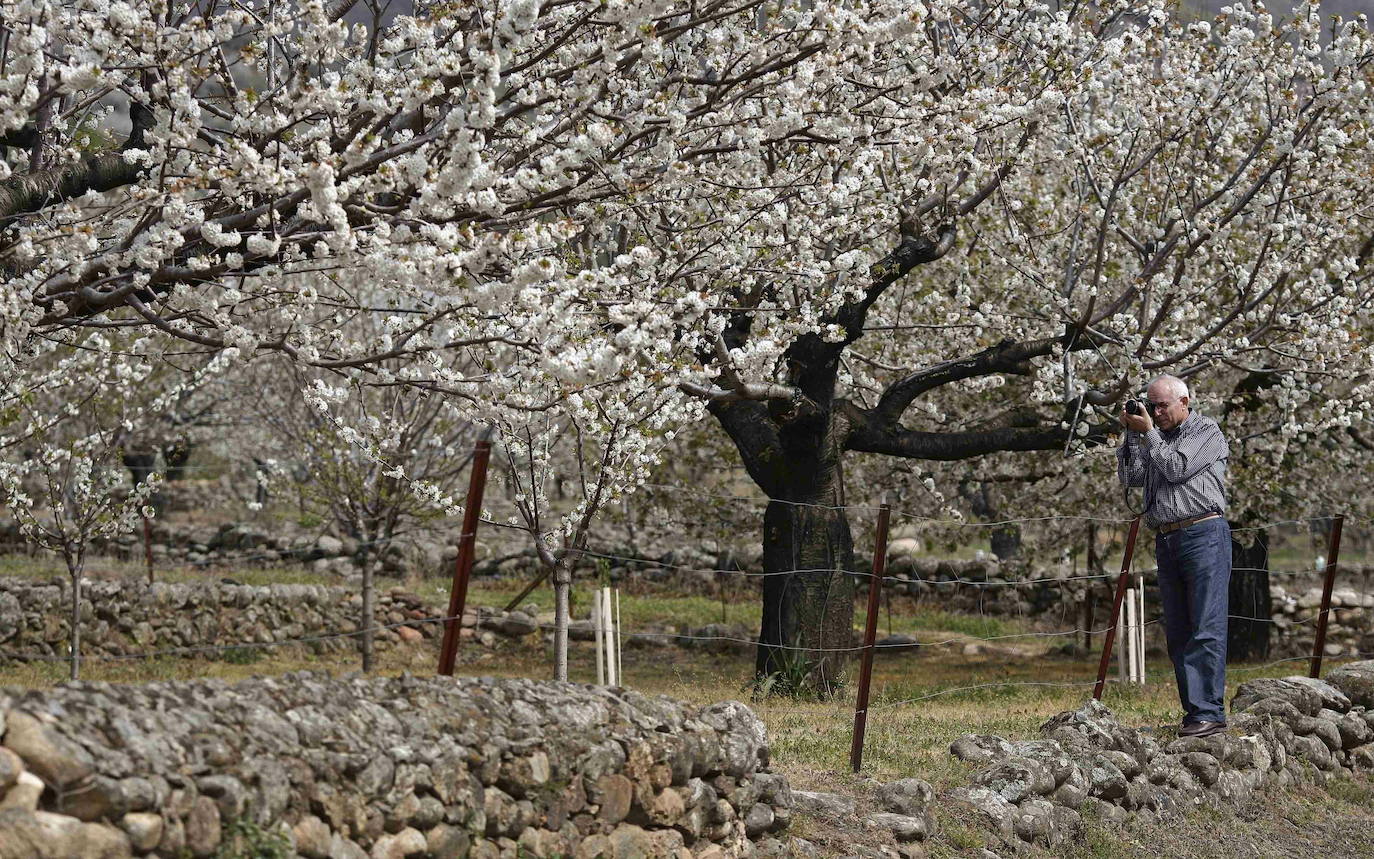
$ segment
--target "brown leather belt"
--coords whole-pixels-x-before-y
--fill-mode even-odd
[[[1156,529],[1157,533],[1167,534],[1180,529],[1185,528],[1197,523],[1215,518],[1219,518],[1220,514],[1214,512],[1174,522],[1161,525]]]

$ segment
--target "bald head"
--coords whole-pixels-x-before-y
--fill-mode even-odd
[[[1190,397],[1189,388],[1183,380],[1175,376],[1166,374],[1157,377],[1151,381],[1148,387],[1148,392],[1160,391],[1176,398]]]
[[[1171,375],[1162,375],[1151,381],[1146,391],[1151,410],[1151,416],[1155,424],[1162,430],[1174,429],[1185,420],[1189,413],[1190,396],[1188,386],[1178,377]]]

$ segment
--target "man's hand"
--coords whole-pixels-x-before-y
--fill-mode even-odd
[[[1127,412],[1123,409],[1119,417],[1120,422],[1128,429],[1144,434],[1154,427],[1153,421],[1148,413],[1140,415],[1134,415]]]

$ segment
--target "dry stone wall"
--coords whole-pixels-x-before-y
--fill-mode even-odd
[[[1330,672],[1326,681],[1299,677],[1254,680],[1240,684],[1233,699],[1229,731],[1204,738],[1178,738],[1171,728],[1145,732],[1120,724],[1105,706],[1093,700],[1078,710],[1060,714],[1041,727],[1041,739],[1013,742],[995,736],[966,734],[950,748],[955,757],[983,767],[972,775],[972,786],[956,790],[951,798],[1009,842],[1023,841],[1052,846],[1071,838],[1085,815],[1118,823],[1130,814],[1164,816],[1244,801],[1257,790],[1374,771],[1374,660],[1345,665]]]
[[[922,843],[937,834],[942,823],[955,822],[988,838],[987,845],[1003,855],[1033,844],[1057,854],[1081,835],[1086,824],[1116,826],[1134,817],[1166,819],[1203,809],[1239,805],[1258,791],[1374,772],[1374,660],[1347,664],[1331,671],[1326,681],[1297,677],[1255,680],[1238,685],[1227,732],[1204,738],[1179,738],[1175,726],[1139,729],[1121,723],[1097,700],[1047,720],[1035,739],[1009,740],[999,736],[968,734],[951,743],[950,753],[969,764],[967,784],[939,793],[921,780],[909,778],[889,783],[859,779],[857,795],[793,791],[794,810],[822,827],[873,832],[887,841],[875,850],[857,846],[841,851],[845,857],[925,857]]]
[[[355,589],[309,585],[254,586],[218,583],[173,584],[120,581],[88,581],[82,584],[82,652],[87,657],[119,658],[161,651],[205,658],[222,658],[258,648],[299,642],[315,651],[354,648],[362,601]],[[0,660],[25,661],[66,657],[70,614],[70,584],[64,577],[45,581],[11,577],[0,579]],[[441,611],[401,588],[378,591],[375,618],[377,641],[381,647],[434,641],[442,636]],[[517,638],[537,630],[534,620],[519,612],[498,614],[474,609],[464,614],[463,635],[491,648],[502,638]]]
[[[338,679],[307,672],[233,683],[210,681],[123,686],[79,682],[43,692],[0,688],[0,858],[262,855],[390,859],[402,857],[674,857],[789,856],[790,792],[785,778],[769,771],[769,748],[762,723],[743,703],[726,702],[699,709],[627,690],[521,680],[350,677]]]

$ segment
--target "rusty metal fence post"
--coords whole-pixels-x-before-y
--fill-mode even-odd
[[[851,769],[857,773],[861,768],[872,668],[880,595],[885,568],[890,507],[885,503],[880,506],[877,524],[874,557],[869,583],[866,621],[858,693],[856,703],[851,752]]]
[[[1137,516],[1131,523],[1123,556],[1121,568],[1117,581],[1111,617],[1111,622],[1104,641],[1093,698],[1100,701],[1105,686],[1106,676],[1121,612],[1123,600],[1130,575],[1130,568],[1141,522],[1141,517]]]
[[[1327,556],[1323,589],[1309,676],[1314,679],[1320,677],[1328,624],[1328,620],[1337,565],[1344,519],[1344,515],[1337,515],[1334,519],[1329,539],[1329,548]]]
[[[461,622],[466,600],[468,585],[475,554],[475,537],[479,522],[491,445],[483,438],[475,443],[470,480],[448,610],[444,624],[444,632],[438,670],[439,676],[452,676],[461,634]]]

